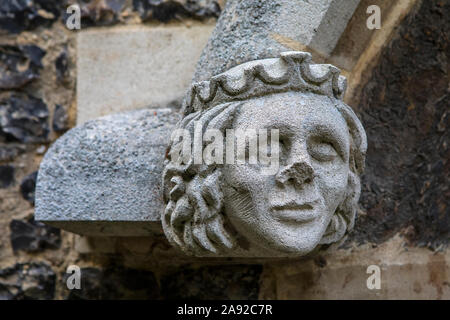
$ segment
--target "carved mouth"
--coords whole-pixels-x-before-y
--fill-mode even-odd
[[[314,209],[314,205],[317,201],[303,203],[299,203],[295,201],[291,201],[281,204],[274,204],[271,208],[277,218],[282,221],[297,222],[305,223],[313,220],[318,217]]]

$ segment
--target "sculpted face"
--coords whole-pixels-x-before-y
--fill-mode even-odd
[[[275,257],[302,256],[313,252],[319,245],[337,243],[353,228],[360,191],[360,176],[364,169],[367,140],[363,126],[351,108],[342,101],[346,82],[337,68],[329,65],[312,64],[310,53],[291,51],[281,53],[279,58],[256,60],[239,65],[206,81],[194,83],[185,99],[184,118],[176,127],[182,131],[183,140],[172,136],[163,176],[163,196],[166,206],[161,219],[164,232],[170,242],[187,253],[198,256],[250,257]],[[182,162],[175,161],[180,157],[171,157],[185,149],[188,156],[193,145],[195,157],[184,157]],[[249,138],[246,160],[242,159],[244,137]],[[272,143],[279,133],[279,153]],[[264,145],[267,140],[270,154],[266,154]],[[196,161],[197,157],[202,161],[202,151],[208,162]],[[261,135],[255,141],[255,133]],[[227,154],[224,161],[222,150]]]
[[[223,170],[223,184],[221,188],[224,195],[224,203],[226,215],[235,229],[247,240],[252,248],[264,255],[290,254],[301,255],[309,253],[319,244],[335,211],[345,198],[348,180],[350,139],[348,126],[331,99],[326,96],[309,93],[290,92],[274,94],[246,101],[240,108],[234,120],[233,129],[279,129],[280,150],[279,171],[274,175],[268,175],[263,172],[264,165],[260,164],[224,165]]]

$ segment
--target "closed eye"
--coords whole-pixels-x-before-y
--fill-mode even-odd
[[[335,149],[332,144],[325,142],[312,142],[308,148],[308,150],[311,156],[318,161],[325,162],[331,161],[335,159],[338,155],[337,151]]]

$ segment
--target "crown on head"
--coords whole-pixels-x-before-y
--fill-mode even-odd
[[[223,103],[244,100],[264,95],[289,91],[310,92],[342,100],[346,87],[346,78],[340,75],[340,70],[335,66],[328,64],[311,64],[311,54],[306,52],[290,51],[281,53],[279,58],[264,59],[247,62],[237,66],[225,72],[212,77],[209,81],[200,81],[192,85],[184,102],[184,115],[194,112],[204,110]]]

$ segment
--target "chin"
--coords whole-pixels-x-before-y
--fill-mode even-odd
[[[296,230],[290,230],[284,226],[280,228],[274,228],[273,222],[270,229],[263,233],[251,238],[256,239],[262,239],[259,241],[252,241],[255,247],[259,247],[259,243],[263,243],[270,244],[265,246],[264,251],[267,251],[267,254],[279,256],[303,256],[312,252],[319,245],[323,232],[313,227],[305,228],[305,226],[296,226]]]
[[[308,240],[308,241],[297,242],[287,241],[277,246],[277,250],[279,253],[291,256],[302,256],[306,255],[311,252],[316,248],[319,243],[319,241],[312,241]]]

